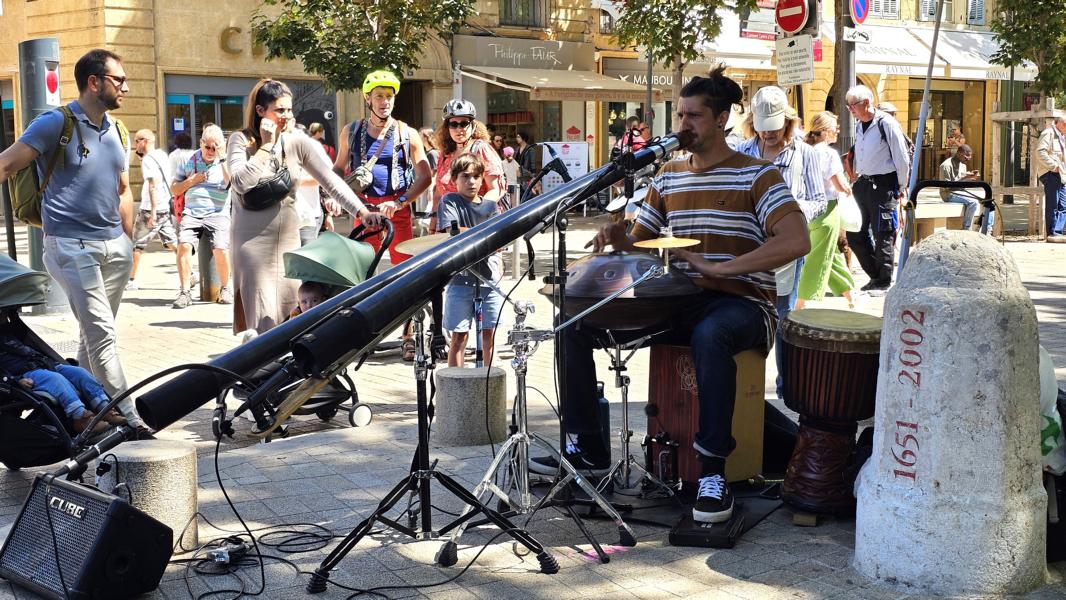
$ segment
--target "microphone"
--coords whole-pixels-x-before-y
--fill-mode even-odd
[[[550,144],[545,144],[546,147],[552,157],[552,160],[544,166],[545,173],[550,170],[556,172],[563,180],[565,184],[572,180],[572,176],[569,173],[567,168],[555,150]]]
[[[115,428],[96,443],[74,457],[57,470],[49,475],[50,478],[59,477],[73,473],[74,478],[80,477],[87,467],[89,463],[121,443],[136,438],[137,434],[135,429],[127,425],[123,425]]]

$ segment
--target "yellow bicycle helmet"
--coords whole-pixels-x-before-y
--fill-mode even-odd
[[[367,74],[362,86],[362,90],[364,94],[369,94],[374,88],[381,87],[391,88],[394,92],[394,94],[398,94],[400,90],[400,81],[395,74],[387,70],[376,70]]]

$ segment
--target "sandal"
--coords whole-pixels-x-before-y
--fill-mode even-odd
[[[401,347],[402,355],[402,359],[406,362],[411,362],[415,360],[416,354],[416,347],[413,338],[405,338],[402,343]]]

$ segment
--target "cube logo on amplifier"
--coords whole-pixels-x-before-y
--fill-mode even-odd
[[[46,597],[67,600],[94,600],[129,598],[156,588],[172,553],[173,533],[170,528],[131,506],[123,499],[80,484],[38,475],[6,541],[0,551],[0,576]]]
[[[78,519],[84,519],[85,507],[64,499],[57,496],[51,496],[49,499],[49,506],[53,509],[65,514],[72,516]]]

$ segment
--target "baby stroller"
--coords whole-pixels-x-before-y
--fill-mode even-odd
[[[79,450],[73,442],[77,436],[63,410],[50,396],[29,391],[19,385],[16,374],[0,373],[0,462],[11,470],[52,464],[74,456]],[[15,336],[27,345],[60,362],[65,360],[37,336],[20,318],[21,307],[46,303],[49,276],[22,265],[5,255],[0,255],[0,331]]]
[[[361,282],[373,274],[393,237],[392,221],[385,220],[385,238],[376,254],[365,238],[378,234],[378,230],[367,231],[362,224],[353,229],[347,238],[332,232],[324,232],[313,241],[284,255],[285,276],[290,279],[319,282],[335,288],[348,288]],[[294,375],[281,381],[270,381],[283,367],[287,357],[270,362],[261,367],[248,378],[255,387],[251,390],[241,385],[236,385],[223,391],[217,398],[212,421],[212,430],[216,439],[229,430],[224,424],[227,416],[226,399],[229,393],[242,402],[246,401],[252,392],[269,383],[274,389],[269,390],[264,405],[250,409],[257,422],[257,430],[262,431],[270,419],[266,416],[303,382],[301,377]],[[355,385],[347,373],[343,372],[329,380],[327,385],[317,392],[294,413],[300,415],[314,414],[323,421],[330,421],[343,408],[347,410],[349,424],[354,427],[367,426],[372,418],[371,409],[366,404],[360,403]],[[288,435],[287,427],[283,426],[277,430],[282,438]]]

